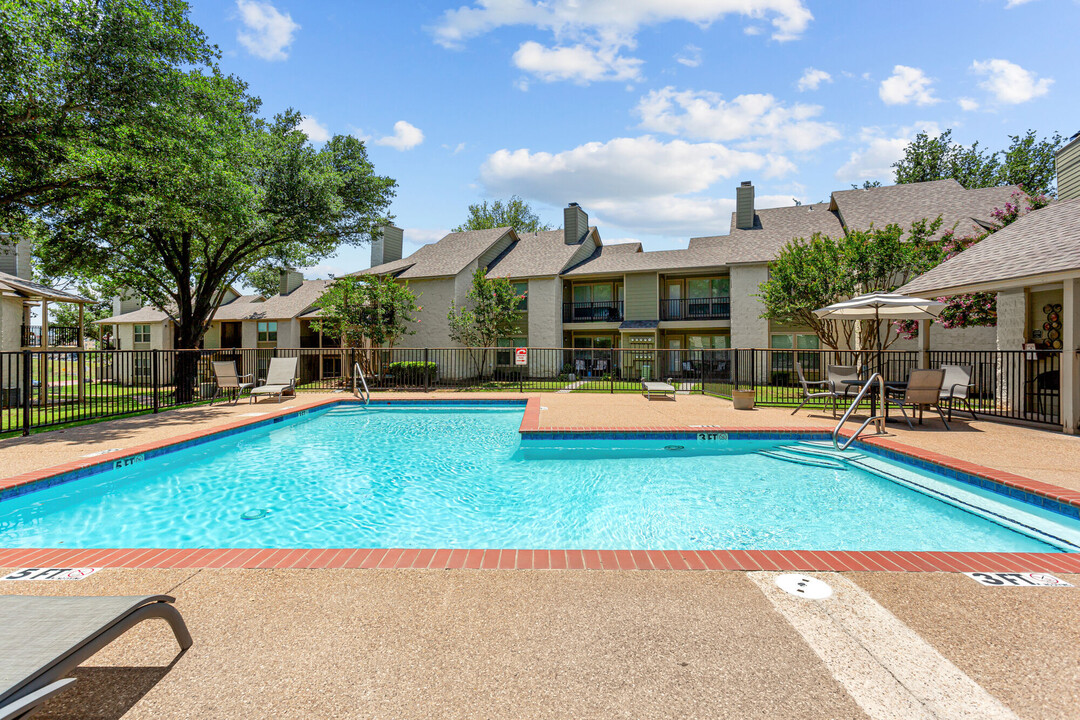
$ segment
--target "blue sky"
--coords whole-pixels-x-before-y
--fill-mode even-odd
[[[313,141],[344,132],[366,138],[375,167],[400,183],[392,212],[405,232],[406,254],[462,221],[471,202],[520,194],[556,227],[566,202],[580,202],[607,242],[638,239],[649,249],[683,247],[690,236],[726,234],[738,181],[754,180],[760,207],[826,200],[828,192],[870,179],[891,182],[890,166],[916,131],[953,129],[956,140],[1000,149],[1009,135],[1033,128],[1041,135],[1080,131],[1080,81],[1073,71],[1080,4],[1077,0],[881,0],[512,0],[397,2],[373,0],[192,0],[192,17],[221,49],[223,70],[245,78],[269,115],[291,106],[302,112]],[[307,273],[315,277],[367,267],[369,250],[348,248]]]

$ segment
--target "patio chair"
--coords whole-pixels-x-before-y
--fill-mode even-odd
[[[810,381],[806,380],[801,363],[797,361],[794,364],[798,379],[803,392],[803,397],[800,403],[791,414],[794,415],[810,401],[820,399],[826,399],[831,401],[832,411],[833,418],[836,416],[836,401],[842,396],[834,388],[831,380]],[[811,386],[817,386],[828,387],[829,389],[816,392],[812,391]]]
[[[853,380],[858,381],[862,379],[858,366],[828,365],[826,368],[826,376],[831,389],[845,399],[850,395],[859,393],[860,386],[843,382]]]
[[[941,406],[942,396],[942,387],[945,376],[945,371],[941,369],[932,370],[924,369],[917,369],[911,371],[902,399],[886,397],[886,403],[899,407],[910,429],[915,429],[905,410],[905,406],[913,406],[913,412],[917,411],[919,423],[921,426],[923,410],[927,407],[933,407],[938,411],[946,430],[950,430]]]
[[[575,372],[578,377],[581,378],[586,376],[588,372],[587,368],[587,364],[585,360],[580,358],[575,361]]]
[[[233,404],[237,403],[244,390],[250,390],[255,386],[253,382],[243,380],[247,378],[252,378],[253,374],[238,375],[235,362],[229,361],[213,361],[212,364],[217,386],[212,402],[229,393],[235,393],[233,397]]]
[[[262,384],[252,389],[249,394],[250,402],[254,401],[256,395],[276,395],[279,403],[285,393],[295,394],[295,380],[297,364],[297,358],[272,358],[265,379]]]
[[[676,389],[674,385],[669,382],[648,381],[641,379],[642,393],[650,401],[654,394],[663,397],[670,395],[673,402],[676,398]]]
[[[974,419],[978,419],[969,401],[969,393],[974,387],[972,380],[972,365],[955,365],[943,364],[939,366],[945,373],[942,389],[940,395],[941,401],[948,401],[948,419],[952,421],[953,400],[961,400]]]
[[[64,691],[77,680],[65,676],[112,641],[143,620],[158,618],[168,622],[182,651],[191,647],[192,639],[170,596],[68,597],[0,595],[0,689],[0,720],[29,717],[46,700]],[[91,708],[82,708],[87,715],[93,714]]]
[[[595,373],[601,374],[607,371],[608,361],[604,359],[598,359],[595,363]]]

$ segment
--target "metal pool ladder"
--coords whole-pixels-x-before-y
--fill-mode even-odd
[[[846,450],[871,422],[884,421],[884,415],[873,416],[864,421],[852,436],[847,438],[842,445],[838,440],[840,430],[849,417],[865,396],[876,380],[881,382],[882,391],[881,404],[883,413],[885,408],[884,381],[880,373],[874,373],[869,377],[832,432],[832,439],[834,447],[840,451]],[[879,426],[879,434],[883,432],[883,428]]]
[[[366,380],[358,361],[354,366],[353,391],[355,396],[364,398],[364,404],[367,405],[370,403],[370,392],[366,383]],[[361,383],[363,391],[362,393],[358,392],[358,387],[356,382],[357,376]]]

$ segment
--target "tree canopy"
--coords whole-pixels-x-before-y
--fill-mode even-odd
[[[202,31],[189,21],[187,4],[179,0],[37,0],[0,3],[0,227],[11,230],[36,212],[97,185],[125,150],[130,128],[154,120],[146,108],[169,101],[184,77],[180,68],[209,70],[218,50],[208,44]]]
[[[906,148],[902,159],[893,164],[897,184],[921,182],[952,178],[968,189],[1018,184],[1031,194],[1054,194],[1055,171],[1054,156],[1064,139],[1057,132],[1048,138],[1038,139],[1034,130],[1029,130],[1023,135],[1011,135],[1009,148],[994,152],[981,147],[979,141],[967,146],[953,141],[951,128],[934,137],[923,131]]]
[[[396,342],[407,335],[415,334],[413,314],[422,309],[417,303],[417,297],[409,288],[407,283],[400,283],[390,276],[365,275],[341,277],[334,281],[316,303],[321,310],[319,319],[312,324],[315,329],[333,338],[341,338],[342,347],[361,348],[369,344],[374,348],[393,348]],[[360,358],[365,365],[365,372],[371,372],[372,368],[367,353],[363,353]]]
[[[512,283],[506,278],[487,278],[485,268],[481,267],[474,272],[471,287],[466,296],[469,305],[460,308],[452,301],[447,317],[450,339],[470,348],[491,348],[496,346],[499,339],[508,337],[518,332],[521,319],[519,308],[523,295],[517,293]],[[484,374],[488,354],[486,350],[474,351],[474,359],[481,379]]]
[[[455,232],[489,229],[501,227],[512,227],[519,233],[528,233],[551,230],[551,226],[543,223],[527,202],[515,194],[508,201],[496,200],[489,204],[486,200],[479,204],[469,205],[469,215],[466,221],[452,230]]]

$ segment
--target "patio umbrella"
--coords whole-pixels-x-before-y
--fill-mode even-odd
[[[818,317],[842,320],[875,320],[875,328],[880,320],[911,320],[936,319],[945,307],[945,303],[893,293],[874,292],[851,298],[814,311]],[[882,367],[882,344],[880,328],[877,330],[877,357],[879,371]]]

